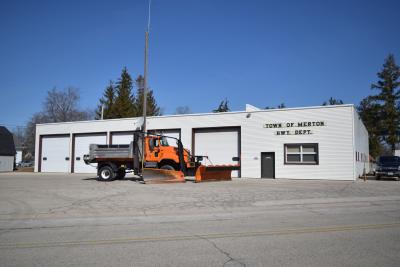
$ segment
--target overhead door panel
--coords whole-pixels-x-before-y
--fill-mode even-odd
[[[84,155],[89,153],[89,144],[107,144],[107,138],[105,132],[100,134],[92,134],[74,135],[74,173],[96,173],[97,164],[86,165],[83,159]]]
[[[111,143],[114,144],[131,144],[129,143],[133,141],[133,132],[113,132],[115,133],[111,133]],[[180,129],[176,129],[170,130],[172,129],[168,129],[166,130],[149,130],[150,133],[160,134],[172,137],[179,139],[180,137]],[[169,144],[175,146],[175,143],[177,141],[172,138],[167,138]]]
[[[133,132],[119,132],[117,133],[111,133],[111,143],[114,144],[130,144],[133,140]]]
[[[46,136],[42,137],[41,148],[42,153],[41,154],[41,172],[69,172],[70,168],[70,139],[69,134],[65,136]]]
[[[209,160],[207,164],[219,165],[234,164],[238,164],[238,161],[235,161],[231,158],[239,157],[240,145],[240,134],[239,136],[240,129],[235,127],[236,128],[228,128],[194,129],[194,150],[196,155],[208,156]],[[232,171],[232,177],[238,177],[239,174],[238,171]]]

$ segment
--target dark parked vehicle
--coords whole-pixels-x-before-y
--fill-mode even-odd
[[[28,167],[32,167],[34,166],[34,162],[30,161],[23,161],[18,163],[17,162],[17,167],[23,168]]]
[[[397,179],[397,181],[400,177],[400,157],[396,156],[381,156],[378,161],[377,164],[376,172],[376,176],[378,180],[382,177],[392,177]]]

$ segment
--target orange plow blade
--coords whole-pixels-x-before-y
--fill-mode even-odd
[[[151,168],[144,168],[143,171],[143,181],[147,184],[152,184],[171,183],[181,183],[185,182],[184,174],[180,171]]]
[[[210,165],[208,166],[200,165],[196,171],[195,176],[195,182],[216,181],[230,181],[231,179],[231,174],[232,170],[239,170],[239,166],[237,165]]]

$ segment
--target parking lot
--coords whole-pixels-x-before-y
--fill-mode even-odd
[[[0,257],[3,266],[39,265],[44,266],[74,265],[109,266],[328,266],[398,266],[400,262],[400,183],[392,180],[378,181],[373,180],[352,182],[332,181],[238,179],[230,182],[167,184],[142,184],[128,179],[107,183],[95,181],[92,175],[19,173],[1,173],[0,178]]]

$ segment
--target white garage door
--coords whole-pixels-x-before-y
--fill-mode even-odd
[[[131,144],[129,143],[133,141],[133,133],[131,132],[114,132],[116,133],[111,133],[111,136],[112,144]],[[178,139],[180,138],[180,130],[178,129],[175,129],[171,130],[149,130],[150,133],[162,134],[168,136],[174,137]],[[176,140],[172,138],[167,138],[169,145],[174,146],[176,146]]]
[[[239,129],[235,128],[227,128],[223,129],[196,129],[194,134],[195,154],[196,155],[208,156],[210,161],[206,160],[207,164],[219,165],[226,164],[238,164],[238,162],[231,159],[234,157],[239,157]],[[232,177],[238,177],[238,171],[232,171]]]
[[[42,143],[41,166],[41,172],[70,172],[70,139],[69,135],[67,136],[47,136],[42,138]]]
[[[92,144],[106,144],[107,142],[107,138],[105,133],[103,134],[104,133],[100,134],[80,135],[75,135],[75,137],[74,170],[75,173],[96,173],[96,168],[97,164],[86,165],[84,161],[83,162],[83,157],[84,155],[89,153],[89,145]]]
[[[110,143],[115,144],[130,144],[133,140],[133,133],[131,132],[123,132],[125,133],[119,132],[121,133],[111,133],[111,138],[112,142]]]

